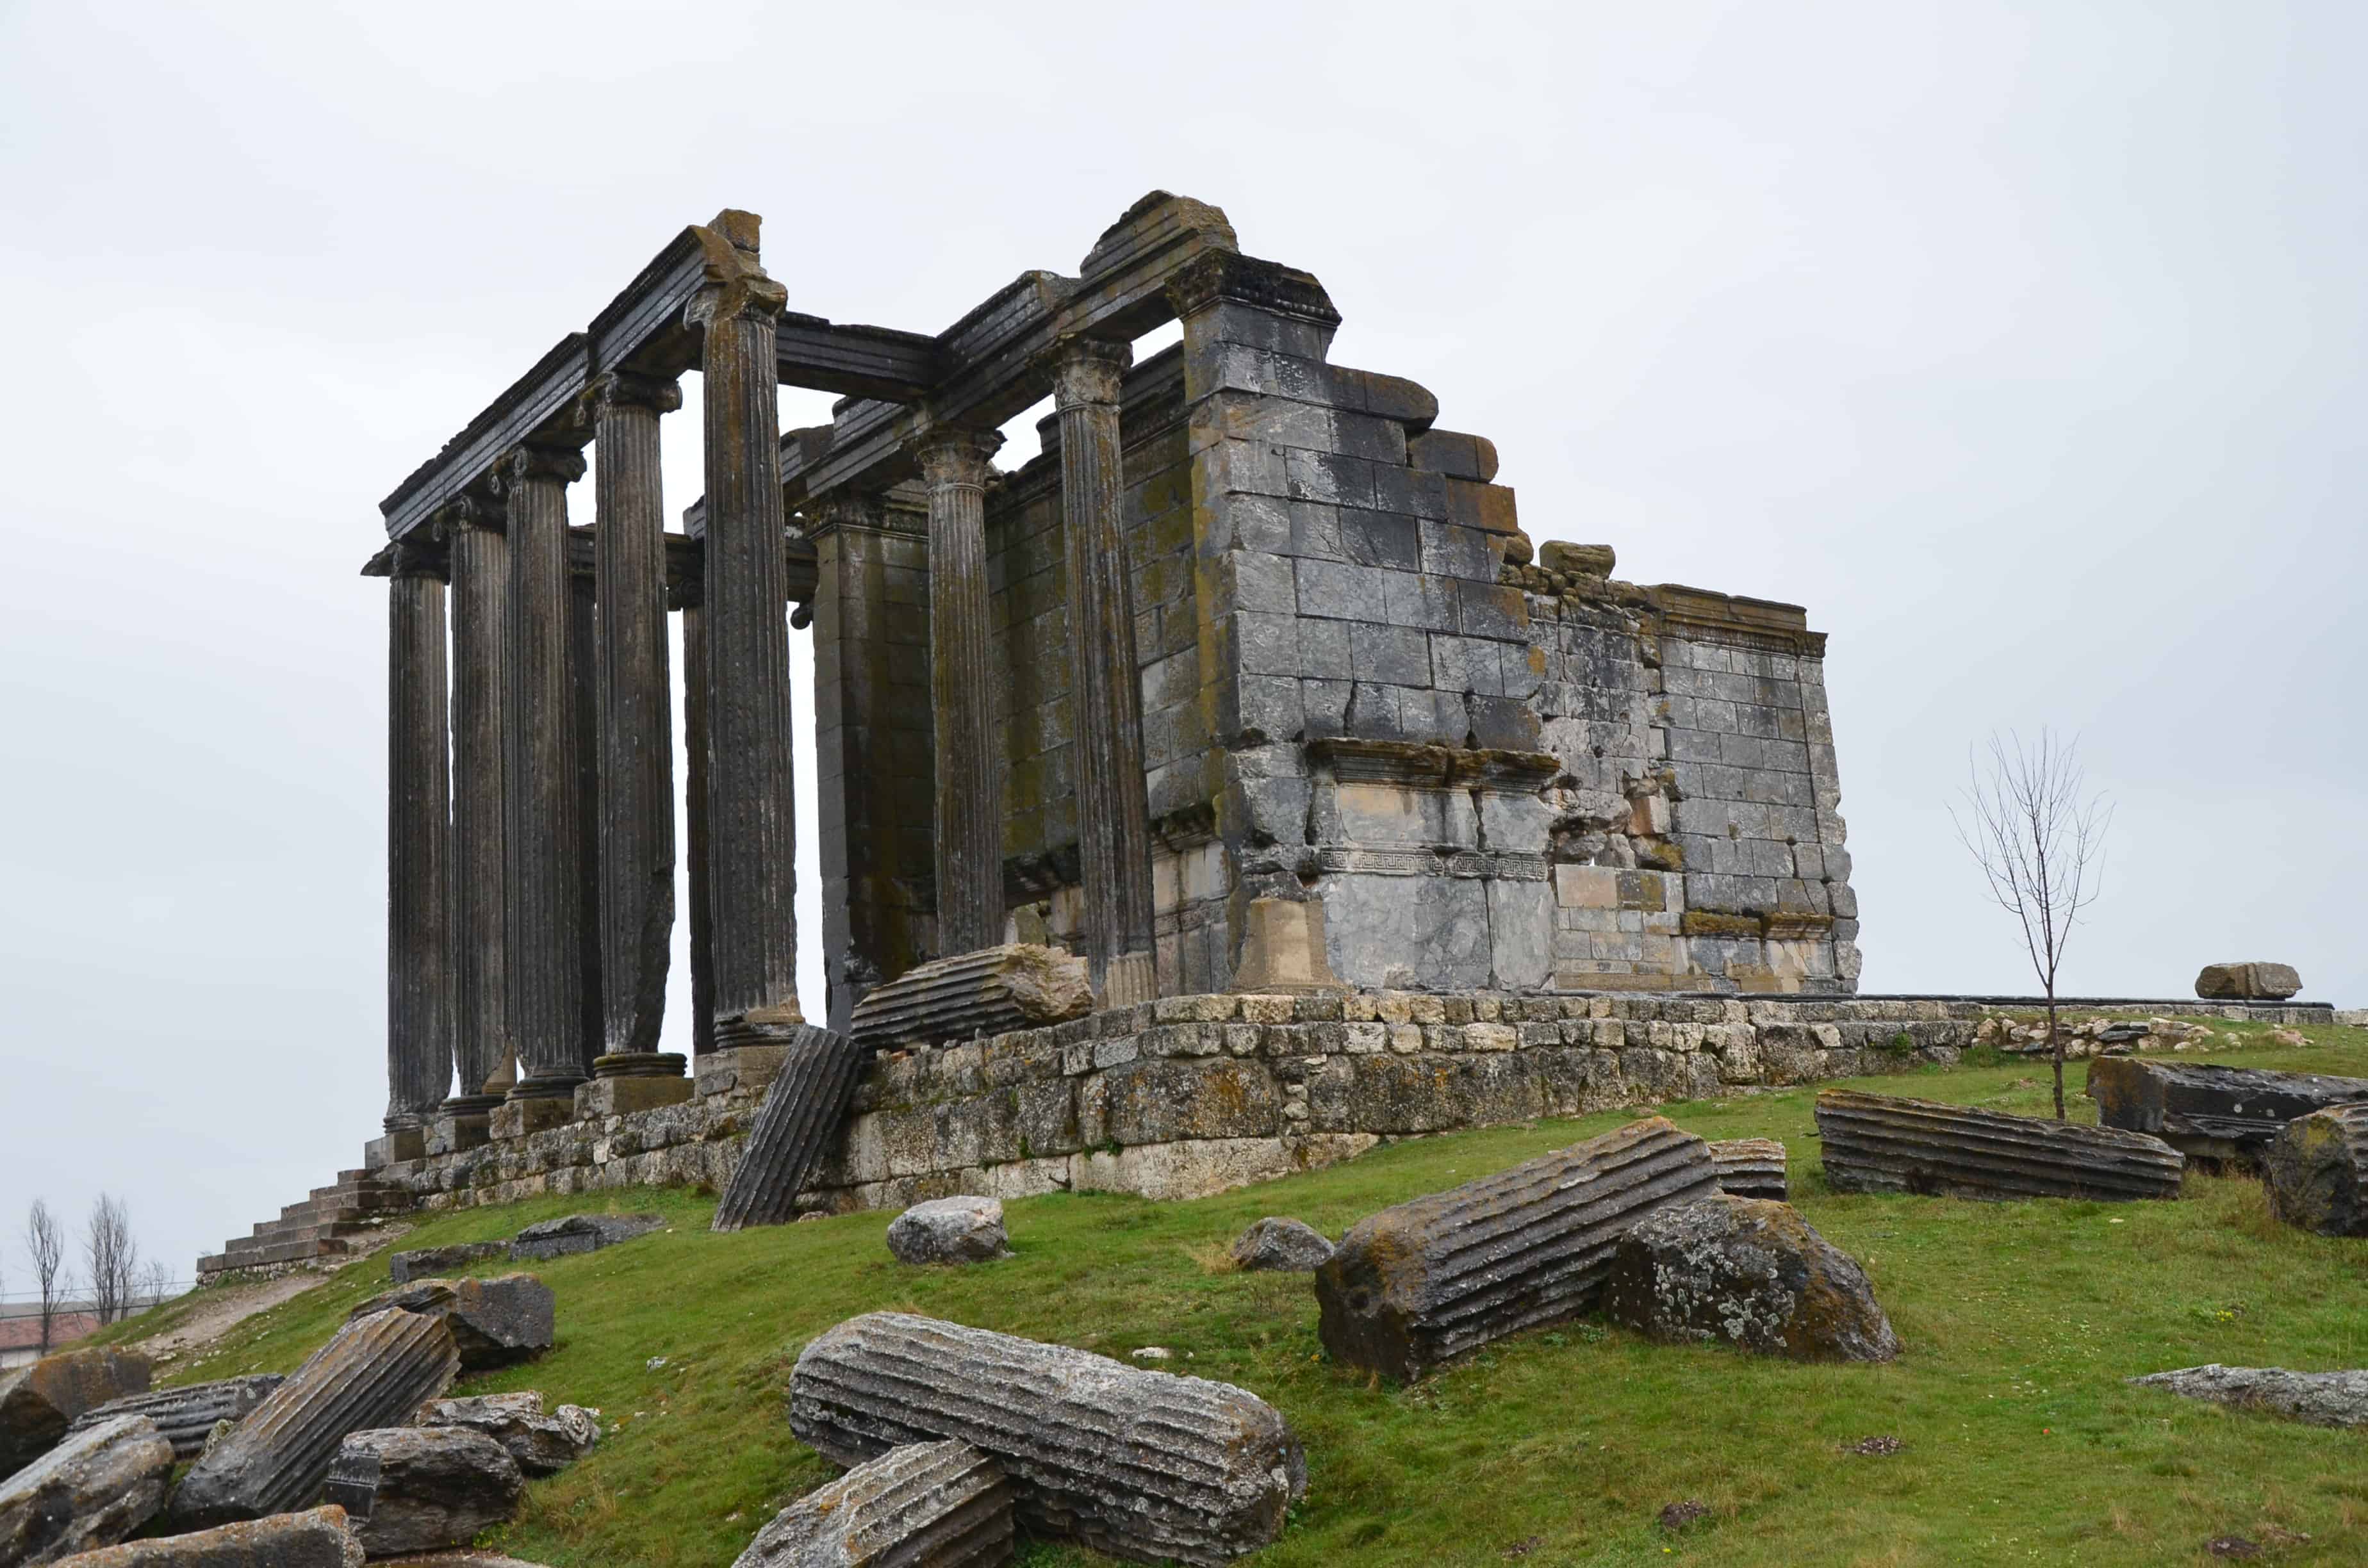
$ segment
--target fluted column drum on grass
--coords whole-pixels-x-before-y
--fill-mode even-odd
[[[2145,1134],[1975,1109],[1911,1098],[1827,1089],[1818,1095],[1815,1112],[1827,1183],[1847,1192],[1891,1192],[1992,1199],[2046,1197],[2112,1200],[2170,1199],[2180,1195],[2184,1158],[2163,1141]]]
[[[991,1568],[1008,1560],[1013,1541],[1012,1486],[995,1461],[967,1444],[946,1441],[901,1446],[825,1484],[786,1508],[761,1530],[733,1568]]]
[[[1219,1564],[1273,1542],[1305,1486],[1304,1457],[1281,1416],[1257,1396],[1227,1384],[1132,1368],[1090,1353],[909,1314],[876,1312],[844,1322],[810,1344],[798,1359],[791,1382],[790,1420],[793,1433],[836,1462],[854,1466],[905,1444],[948,1439],[967,1443],[993,1459],[1014,1482],[1022,1529],[1076,1540],[1094,1551],[1134,1561]]]
[[[1327,1350],[1340,1361],[1412,1381],[1440,1363],[1511,1334],[1571,1317],[1595,1304],[1622,1237],[1635,1221],[1661,1208],[1718,1196],[1717,1170],[1705,1142],[1655,1116],[1475,1181],[1383,1210],[1351,1227],[1315,1275],[1320,1335]]]

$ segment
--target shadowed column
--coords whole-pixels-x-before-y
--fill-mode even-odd
[[[388,841],[388,1036],[389,1102],[383,1123],[389,1131],[420,1128],[434,1114],[451,1080],[450,994],[448,986],[445,862],[448,828],[448,727],[445,551],[428,541],[425,525],[387,552],[390,596]]]
[[[566,486],[585,472],[583,457],[567,448],[535,445],[515,449],[503,464],[508,501],[510,588],[507,605],[511,661],[507,712],[509,919],[507,960],[511,1027],[518,1055],[518,1074],[510,1102],[555,1101],[572,1107],[573,1087],[585,1079],[579,761],[573,671],[573,604],[567,567]]]
[[[600,890],[598,914],[603,993],[602,1051],[648,1059],[656,1052],[664,1008],[675,907],[674,789],[666,596],[666,567],[660,468],[660,415],[680,407],[680,391],[674,381],[622,373],[605,378],[597,390],[595,459],[597,496],[596,558],[599,722]],[[604,1077],[627,1064],[595,1065]]]
[[[1128,557],[1121,527],[1120,387],[1132,353],[1126,345],[1078,339],[1064,345],[1055,362],[1054,397],[1059,418],[1071,668],[1071,709],[1087,959],[1102,1006],[1121,1006],[1156,997],[1150,834],[1141,728],[1141,698]]]
[[[756,217],[728,210],[700,233],[707,246],[707,282],[687,310],[686,323],[700,334],[706,492],[704,633],[707,658],[710,882],[718,1049],[780,1043],[787,1028],[802,1022],[796,984],[795,860],[784,517],[779,467],[777,326],[787,296],[757,264]]]
[[[472,494],[445,508],[438,517],[450,539],[452,608],[452,808],[448,875],[450,892],[454,1052],[458,1086],[442,1108],[458,1117],[482,1116],[500,1102],[511,1075],[513,1043],[508,1029],[506,961],[507,903],[505,711],[507,700],[508,648],[505,630],[509,568],[505,509],[499,502]]]
[[[1002,797],[994,697],[994,652],[986,569],[984,487],[1000,435],[948,429],[922,438],[916,451],[928,489],[932,697],[936,758],[935,871],[939,957],[951,956],[998,944],[1003,938]]]
[[[677,598],[681,611],[685,699],[683,729],[685,751],[684,808],[689,972],[692,994],[692,1050],[695,1057],[704,1056],[714,1049],[713,960],[709,880],[707,694],[708,666],[704,621],[703,574],[684,584]]]

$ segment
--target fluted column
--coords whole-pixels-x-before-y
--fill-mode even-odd
[[[575,770],[576,884],[575,919],[578,984],[578,1021],[575,1035],[580,1065],[586,1076],[593,1075],[604,1038],[602,938],[599,910],[604,856],[602,845],[600,681],[594,563],[572,560],[569,579],[569,670],[572,754]]]
[[[697,1058],[715,1049],[715,1027],[712,903],[709,884],[709,786],[707,709],[707,665],[703,581],[688,585],[680,600],[685,699],[683,730],[685,747],[684,812],[689,974],[692,995],[692,1051]]]
[[[452,809],[448,871],[451,916],[452,1043],[459,1083],[442,1108],[458,1116],[482,1115],[499,1103],[512,1077],[513,1043],[507,1027],[507,885],[505,729],[509,663],[506,626],[509,571],[505,507],[481,496],[470,496],[438,515],[450,540],[452,610]]]
[[[991,432],[944,430],[925,437],[916,450],[928,490],[932,698],[936,767],[934,848],[939,957],[951,956],[998,944],[1003,940],[1002,794],[985,535],[985,483],[1002,437]]]
[[[435,1113],[451,1080],[450,994],[448,983],[445,864],[448,826],[448,727],[445,555],[442,548],[408,539],[392,547],[390,574],[388,897],[388,1062],[390,1096],[383,1124],[390,1131],[420,1127]]]
[[[718,1048],[771,1042],[773,1030],[801,1022],[796,980],[795,852],[784,517],[778,458],[777,326],[787,295],[758,266],[754,216],[728,212],[709,232],[708,283],[691,301],[686,321],[700,334],[706,492],[704,633],[708,660],[709,869]]]
[[[509,920],[507,957],[511,1029],[518,1047],[518,1073],[511,1101],[566,1098],[585,1077],[579,763],[572,662],[573,607],[567,563],[566,486],[585,472],[581,454],[563,447],[530,445],[513,451],[505,461],[510,563],[507,628],[511,664],[507,710]]]
[[[599,688],[601,845],[599,916],[603,1003],[602,1050],[609,1054],[656,1052],[663,1017],[675,910],[674,789],[666,591],[666,568],[660,467],[660,415],[681,406],[675,381],[616,373],[598,388],[595,454],[598,516],[595,540]]]
[[[1156,996],[1147,789],[1143,758],[1140,682],[1128,558],[1121,525],[1120,389],[1132,352],[1126,346],[1077,338],[1063,346],[1055,363],[1055,402],[1060,426],[1071,681],[1070,694],[1087,959],[1102,1006],[1124,1006]]]

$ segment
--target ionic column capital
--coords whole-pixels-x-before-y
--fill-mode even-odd
[[[586,391],[586,400],[596,411],[600,408],[629,408],[648,410],[662,415],[677,411],[683,403],[678,379],[616,369],[600,376]]]
[[[991,459],[1005,442],[999,432],[974,430],[953,426],[935,426],[915,436],[907,442],[925,482],[933,490],[949,485],[983,489],[992,471]]]
[[[1131,345],[1079,336],[1064,339],[1052,351],[1055,407],[1061,413],[1078,406],[1118,404],[1123,375],[1133,361]]]
[[[506,482],[512,485],[542,483],[572,483],[583,478],[587,466],[582,452],[569,446],[528,441],[506,453],[498,466]]]
[[[389,545],[387,575],[393,579],[423,578],[441,582],[450,582],[450,554],[444,538],[431,535],[428,529],[420,529]]]
[[[438,533],[449,541],[470,529],[502,534],[507,528],[507,506],[500,495],[497,477],[488,477],[457,494],[437,510],[432,520]]]

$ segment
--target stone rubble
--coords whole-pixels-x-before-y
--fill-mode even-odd
[[[2275,962],[2249,961],[2210,964],[2202,969],[2194,984],[2197,997],[2209,1000],[2263,1000],[2283,1001],[2294,995],[2304,987],[2300,976],[2292,966]]]
[[[1664,1343],[1719,1343],[1801,1361],[1889,1361],[1896,1357],[1899,1343],[1860,1265],[1824,1238],[1787,1203],[1723,1195],[1704,1201],[1661,1209],[1642,1219],[1622,1237],[1603,1293],[1606,1317]]]
[[[530,1225],[520,1231],[508,1244],[507,1255],[511,1261],[536,1261],[591,1252],[664,1229],[667,1222],[663,1215],[649,1213],[630,1214],[575,1214]]]
[[[782,1510],[735,1561],[734,1568],[991,1568],[1008,1560],[1013,1543],[1013,1487],[997,1464],[977,1449],[958,1441],[903,1445],[855,1468]]]
[[[555,1473],[594,1449],[600,1433],[597,1415],[578,1405],[564,1404],[546,1415],[541,1392],[529,1391],[438,1400],[428,1403],[416,1424],[424,1427],[458,1427],[475,1431],[500,1443],[527,1475],[539,1478]]]
[[[2284,1223],[2329,1236],[2368,1236],[2368,1104],[2352,1104],[2317,1111],[2291,1121],[2270,1145],[2264,1159],[2264,1183],[2271,1211]]]
[[[917,1203],[902,1213],[887,1227],[886,1246],[900,1262],[915,1265],[955,1265],[992,1261],[1012,1256],[1007,1238],[1002,1203],[993,1198],[957,1196]]]
[[[555,1336],[555,1297],[551,1289],[532,1274],[518,1273],[488,1278],[419,1279],[360,1303],[349,1314],[349,1323],[393,1309],[446,1321],[465,1372],[492,1369],[533,1358],[552,1346]]]
[[[307,1502],[324,1480],[345,1437],[350,1433],[408,1420],[426,1402],[441,1394],[459,1370],[459,1355],[445,1319],[386,1311],[348,1324],[188,1471],[173,1497],[170,1513],[176,1527],[194,1529],[289,1511]]]
[[[508,1256],[510,1243],[504,1240],[450,1244],[393,1253],[390,1258],[390,1281],[399,1286],[418,1278],[447,1277],[474,1263]]]
[[[846,1321],[814,1341],[800,1356],[791,1378],[789,1417],[793,1433],[836,1462],[854,1466],[904,1444],[949,1439],[967,1443],[991,1457],[1015,1483],[1022,1529],[1076,1540],[1092,1550],[1133,1561],[1217,1564],[1273,1542],[1306,1483],[1304,1454],[1281,1415],[1255,1395],[1227,1384],[1135,1368],[1082,1351],[904,1313],[875,1312]]]
[[[522,1470],[502,1444],[480,1432],[459,1426],[370,1428],[347,1436],[323,1485],[323,1499],[345,1509],[368,1555],[374,1558],[466,1545],[482,1531],[514,1517],[526,1487]]]
[[[2179,1197],[2185,1159],[2163,1141],[2145,1134],[1971,1108],[1931,1101],[1829,1089],[1819,1093],[1815,1109],[1827,1183],[1843,1192],[1895,1192],[1987,1199],[2045,1197],[2111,1200],[2172,1199]]]
[[[2353,1369],[2307,1373],[2275,1368],[2235,1368],[2215,1363],[2130,1378],[2133,1385],[2158,1388],[2186,1397],[2243,1408],[2256,1409],[2309,1425],[2331,1427],[2368,1427],[2368,1370]]]
[[[199,1532],[137,1540],[62,1559],[57,1568],[363,1568],[364,1550],[350,1529],[344,1510],[333,1506],[235,1523]]]
[[[174,1461],[173,1447],[145,1416],[129,1415],[115,1417],[69,1437],[0,1484],[0,1565],[11,1568],[52,1562],[69,1555],[115,1544],[145,1524],[163,1506]]]
[[[1335,1244],[1312,1227],[1293,1218],[1268,1216],[1251,1224],[1232,1244],[1231,1256],[1237,1267],[1246,1271],[1312,1272],[1332,1257]]]
[[[1622,1234],[1654,1210],[1717,1196],[1717,1170],[1705,1142],[1656,1116],[1452,1189],[1384,1210],[1350,1228],[1329,1260],[1315,1272],[1322,1342],[1337,1360],[1411,1381],[1443,1362],[1508,1335],[1568,1318],[1594,1305]]]
[[[795,1218],[794,1199],[839,1131],[870,1051],[848,1035],[802,1025],[767,1092],[740,1159],[719,1202],[711,1228],[730,1233],[748,1226],[791,1222]]]
[[[0,1372],[0,1480],[17,1471],[56,1446],[77,1418],[109,1401],[149,1390],[153,1367],[147,1357],[114,1347],[62,1350],[17,1369]]]
[[[174,1448],[177,1460],[197,1458],[218,1426],[244,1418],[285,1381],[282,1374],[262,1373],[156,1391],[112,1400],[75,1419],[72,1430],[77,1431],[120,1415],[141,1415],[152,1420]]]

